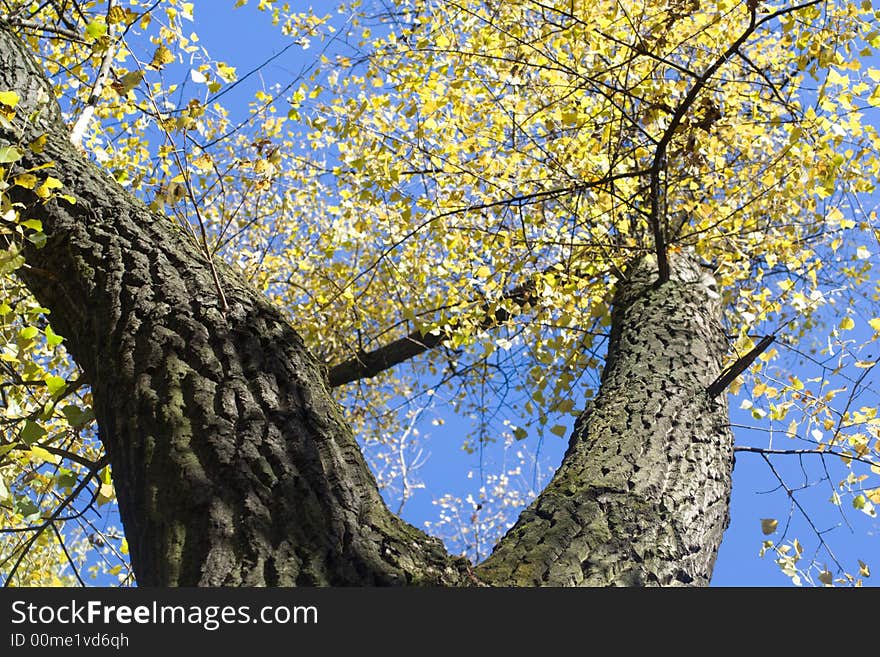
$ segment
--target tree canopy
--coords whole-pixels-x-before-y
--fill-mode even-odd
[[[880,79],[878,14],[869,2],[761,2],[517,0],[472,2],[413,0],[346,6],[325,16],[268,0],[257,3],[294,48],[317,53],[304,69],[264,81],[242,116],[226,104],[243,81],[272,69],[245,71],[213,58],[198,42],[200,4],[169,0],[34,2],[2,0],[0,19],[38,55],[77,147],[189,237],[212,269],[228,262],[285,314],[326,371],[327,381],[392,497],[402,503],[412,494],[412,442],[418,421],[435,396],[471,424],[465,447],[565,435],[596,392],[607,346],[615,282],[639,258],[651,257],[663,282],[678,253],[700,262],[717,282],[712,293],[722,308],[731,376],[714,393],[734,394],[766,439],[737,441],[737,449],[757,452],[811,528],[811,536],[788,536],[785,519],[763,519],[764,549],[796,583],[860,584],[870,573],[868,560],[842,564],[778,461],[798,460],[809,484],[821,483],[846,522],[862,533],[880,501],[880,421],[873,376],[880,325],[876,266],[880,245],[874,191],[878,174]],[[62,172],[18,166],[26,152],[40,153],[45,140],[14,141],[20,89],[0,89],[0,187],[1,199],[0,394],[4,403],[0,447],[0,569],[15,585],[74,584],[84,563],[130,583],[124,536],[93,527],[93,513],[116,503],[112,475],[95,429],[90,386],[21,277],[22,251],[45,242],[41,223],[11,198],[15,187],[32,191],[39,203],[73,204]],[[456,547],[483,558],[529,495],[512,487],[506,470],[471,507],[474,516]],[[215,273],[216,299],[226,308],[226,291]]]

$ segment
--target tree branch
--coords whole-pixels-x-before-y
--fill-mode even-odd
[[[735,446],[733,452],[738,452],[753,453],[761,455],[809,455],[832,456],[838,457],[855,461],[872,466],[879,466],[880,462],[875,461],[833,450],[807,449],[774,449],[749,446]]]
[[[756,346],[743,356],[737,359],[732,365],[722,372],[720,376],[708,386],[707,393],[710,399],[716,397],[728,387],[733,380],[747,369],[759,355],[765,351],[775,340],[775,336],[771,334],[763,337]]]
[[[424,334],[418,330],[369,352],[359,352],[355,357],[331,367],[326,374],[331,389],[365,378],[371,378],[438,346],[448,338],[459,325],[459,321],[455,321],[449,330],[438,330]],[[521,309],[526,309],[535,298],[536,280],[531,279],[509,290],[501,297],[500,301],[509,301]],[[480,330],[490,329],[498,326],[509,320],[513,316],[507,309],[494,307],[498,304],[483,303],[480,310],[484,317],[477,325]],[[573,278],[583,278],[577,271],[567,274]],[[550,267],[541,273],[555,273],[557,269]],[[603,272],[593,276],[603,276]]]
[[[660,176],[666,165],[666,150],[681,122],[711,77],[739,48],[751,35],[757,27],[756,8],[750,4],[750,18],[748,27],[740,37],[712,64],[700,75],[684,99],[675,110],[665,131],[657,145],[650,173],[651,208],[649,222],[653,232],[658,268],[658,278],[661,284],[669,280],[669,269],[664,231],[662,226],[660,188]]]
[[[117,48],[116,33],[116,23],[110,21],[110,13],[116,5],[117,0],[108,0],[107,9],[107,28],[108,44],[102,58],[101,63],[86,104],[71,130],[69,139],[76,148],[82,148],[82,140],[92,118],[104,87]]]

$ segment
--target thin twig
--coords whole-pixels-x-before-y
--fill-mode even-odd
[[[67,549],[63,537],[54,522],[51,526],[57,538],[64,554],[77,580],[82,587],[87,587],[81,576],[77,567]]]
[[[760,454],[779,483],[785,491],[792,503],[801,513],[817,537],[821,545],[826,551],[842,573],[846,571],[835,555],[822,536],[823,532],[819,531],[814,523],[795,496],[794,492],[784,481],[766,454]]]
[[[763,448],[751,446],[735,446],[733,452],[739,452],[754,453],[762,455],[809,455],[834,456],[855,461],[876,467],[880,464],[875,461],[833,450],[807,449],[781,449]]]

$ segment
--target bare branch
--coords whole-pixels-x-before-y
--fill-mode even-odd
[[[327,374],[328,382],[331,388],[338,387],[357,380],[373,377],[389,369],[436,347],[446,340],[458,325],[455,321],[449,330],[438,330],[424,335],[418,330],[369,352],[360,352],[354,357],[330,368]],[[521,309],[525,308],[535,299],[536,279],[531,279],[510,289],[501,297],[501,301],[509,301]],[[509,320],[512,316],[510,312],[504,308],[494,307],[498,304],[483,303],[480,310],[484,316],[478,325],[481,330],[493,328]],[[573,278],[583,278],[577,271],[567,273]],[[558,273],[557,268],[551,267],[542,273]],[[592,276],[604,276],[604,272]]]
[[[35,21],[18,19],[13,17],[0,17],[0,21],[5,21],[11,26],[31,30],[36,30],[50,34],[54,34],[74,42],[83,44],[87,43],[78,32],[61,27],[39,23]]]
[[[738,452],[753,453],[763,455],[808,455],[833,456],[851,460],[866,464],[872,466],[877,466],[878,462],[849,454],[833,450],[811,449],[779,449],[765,448],[750,446],[735,446],[733,452]]]
[[[682,102],[676,109],[668,125],[657,146],[650,172],[651,209],[649,219],[653,234],[658,267],[658,278],[661,283],[668,281],[670,273],[666,249],[665,236],[661,220],[660,176],[666,165],[666,150],[682,121],[711,77],[745,42],[757,28],[756,11],[755,6],[750,6],[750,18],[748,27],[732,45],[700,75]]]
[[[708,387],[707,393],[710,398],[715,398],[728,387],[733,380],[747,369],[759,355],[765,351],[775,340],[775,336],[771,334],[763,337],[759,343],[745,355],[737,359],[730,367],[723,371],[719,377]]]
[[[115,23],[110,21],[110,13],[116,5],[117,0],[108,0],[107,11],[108,45],[103,55],[100,67],[95,79],[88,99],[86,104],[71,130],[69,139],[76,148],[81,148],[82,140],[91,120],[107,79],[117,46]]]

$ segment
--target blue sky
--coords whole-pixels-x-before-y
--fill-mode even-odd
[[[763,539],[760,518],[776,518],[783,527],[791,511],[791,503],[759,455],[739,453],[736,463],[730,525],[718,557],[713,585],[786,585],[790,582],[768,556],[761,560],[757,555]],[[404,518],[420,527],[437,520],[438,508],[433,502],[438,495],[449,492],[463,498],[479,489],[480,454],[467,454],[461,448],[461,437],[467,432],[463,422],[437,402],[430,413],[425,413],[419,426],[426,436],[424,446],[428,458],[417,474],[425,485],[404,507]],[[268,16],[256,11],[252,5],[232,11],[233,1],[197,0],[195,28],[208,53],[236,67],[240,76],[257,66],[288,43],[271,24]],[[814,523],[833,547],[838,560],[851,572],[857,569],[856,559],[880,554],[880,523],[848,508],[843,516],[828,502],[834,483],[821,483],[798,493],[798,498],[811,513]],[[243,112],[251,95],[264,81],[281,82],[313,60],[315,49],[293,48],[223,100],[229,108]],[[558,464],[568,440],[550,436],[541,445],[541,464],[544,471]],[[815,548],[812,530],[795,508],[791,518],[790,536],[798,536],[806,547],[805,558],[809,558]],[[798,486],[803,478],[800,464],[793,457],[779,457],[773,461],[785,479]],[[738,409],[742,398],[731,398],[732,422],[740,424],[755,425],[750,411]],[[737,429],[737,444],[766,445],[766,436],[758,432]],[[486,471],[502,456],[497,447],[482,454]],[[821,469],[808,463],[806,482],[821,479]],[[333,2],[311,3],[318,14],[332,10]],[[431,425],[431,419],[444,419],[443,427]],[[827,563],[827,555],[820,553],[816,559]],[[879,562],[869,564],[880,569]],[[527,446],[534,451],[535,442]]]

